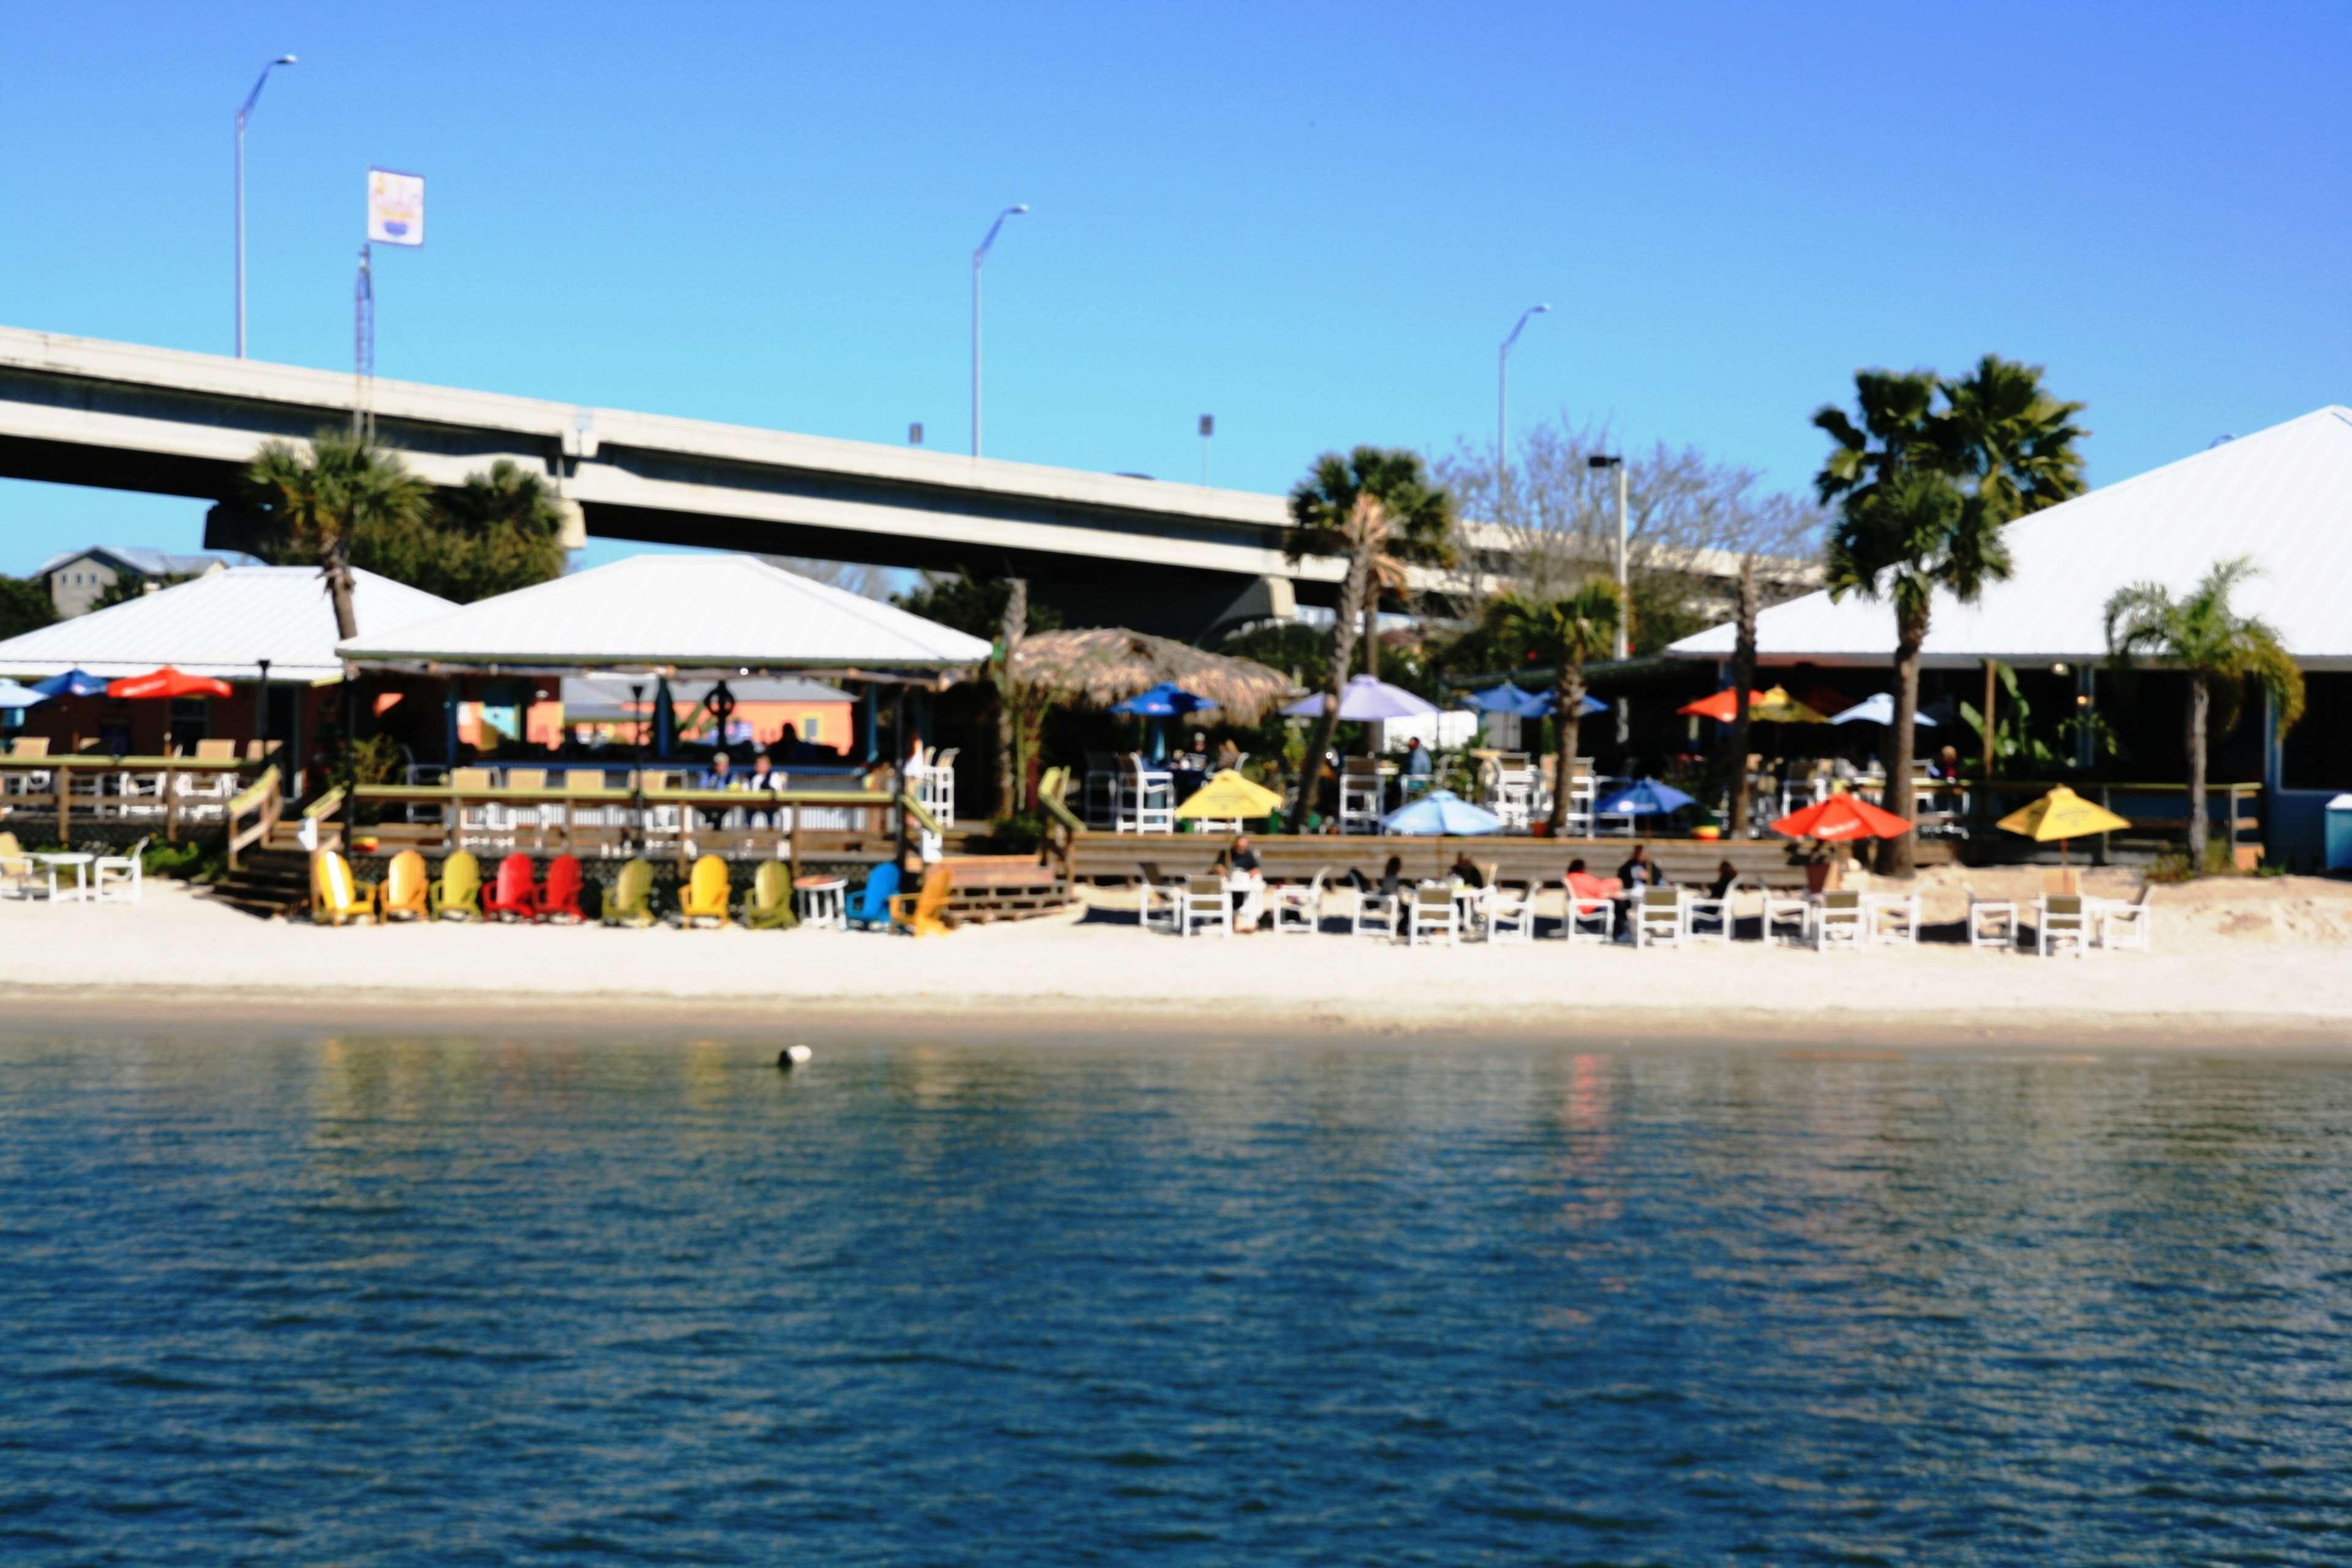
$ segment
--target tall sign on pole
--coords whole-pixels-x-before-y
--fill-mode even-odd
[[[422,247],[425,231],[425,177],[403,172],[372,167],[367,172],[366,228],[355,286],[354,365],[355,385],[352,431],[355,439],[371,438],[373,423],[370,406],[373,369],[374,321],[372,252],[374,244]]]

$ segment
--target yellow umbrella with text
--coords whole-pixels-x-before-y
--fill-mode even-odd
[[[2063,784],[2053,787],[2048,794],[1999,821],[1996,826],[2002,830],[2026,837],[2040,842],[2058,841],[2061,846],[2061,865],[2066,864],[2068,839],[2131,827],[2131,821],[2084,798]]]

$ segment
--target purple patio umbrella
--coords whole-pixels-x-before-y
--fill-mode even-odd
[[[1371,721],[1425,716],[1439,711],[1434,705],[1412,693],[1366,675],[1351,678],[1341,694],[1339,717],[1348,721]],[[1318,693],[1282,709],[1286,716],[1308,718],[1322,716],[1326,696]]]

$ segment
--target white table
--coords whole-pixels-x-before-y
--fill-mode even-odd
[[[90,869],[96,859],[95,854],[83,852],[46,852],[27,854],[26,858],[47,868],[48,897],[53,903],[61,898],[58,883],[58,872],[61,868],[69,868],[74,873],[73,900],[78,902],[89,900]]]
[[[793,890],[798,919],[805,930],[846,930],[845,900],[846,879],[835,878],[820,880],[805,879],[795,885]]]

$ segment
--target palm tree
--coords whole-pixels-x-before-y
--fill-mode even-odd
[[[2231,602],[2233,590],[2260,573],[2251,558],[2242,556],[2216,563],[2185,598],[2177,599],[2161,584],[2147,581],[2122,588],[2110,597],[2105,608],[2105,634],[2111,658],[2122,668],[2144,655],[2161,658],[2187,674],[2189,687],[2184,715],[2188,761],[2188,847],[2191,868],[2200,872],[2205,867],[2208,834],[2206,780],[2209,729],[2214,695],[2222,699],[2219,724],[2224,733],[2234,727],[2250,688],[2259,688],[2272,700],[2277,738],[2282,738],[2304,712],[2304,679],[2273,628],[2261,619],[2237,614]]]
[[[1489,625],[1502,647],[1557,666],[1554,691],[1556,739],[1554,784],[1549,826],[1554,836],[1564,828],[1580,737],[1580,710],[1585,700],[1584,664],[1611,654],[1622,606],[1614,579],[1595,575],[1565,595],[1538,599],[1506,595],[1492,602]]]
[[[1974,603],[1987,584],[2009,577],[2012,563],[2000,531],[1947,474],[1932,468],[1899,467],[1869,486],[1867,501],[1851,492],[1843,498],[1828,542],[1827,584],[1833,600],[1852,591],[1872,600],[1891,600],[1895,612],[1895,711],[1887,738],[1887,809],[1907,819],[1914,812],[1911,786],[1920,652],[1928,631],[1933,594],[1940,588],[1962,605]],[[1891,876],[1908,876],[1915,862],[1910,835],[1882,841],[1882,869]]]
[[[1939,382],[1947,407],[1934,421],[1934,437],[1946,469],[1972,482],[1974,496],[1994,523],[2001,525],[2084,492],[2083,460],[2075,446],[2086,435],[2073,420],[2086,405],[2051,397],[2042,384],[2042,369],[1987,354],[1967,378]]]
[[[331,600],[341,639],[358,634],[352,599],[351,556],[354,538],[368,531],[404,528],[419,522],[428,503],[428,486],[407,470],[397,456],[340,430],[326,429],[315,436],[307,455],[295,444],[280,441],[265,442],[247,470],[250,501],[286,546],[317,560]]]
[[[1384,593],[1402,592],[1408,563],[1447,564],[1453,558],[1450,537],[1454,506],[1448,492],[1432,486],[1419,454],[1362,446],[1343,458],[1335,452],[1321,456],[1289,495],[1292,527],[1286,541],[1286,555],[1294,563],[1307,555],[1343,555],[1348,562],[1332,632],[1325,707],[1302,770],[1292,820],[1303,819],[1311,803],[1338,726],[1339,700],[1349,675],[1359,632]]]

